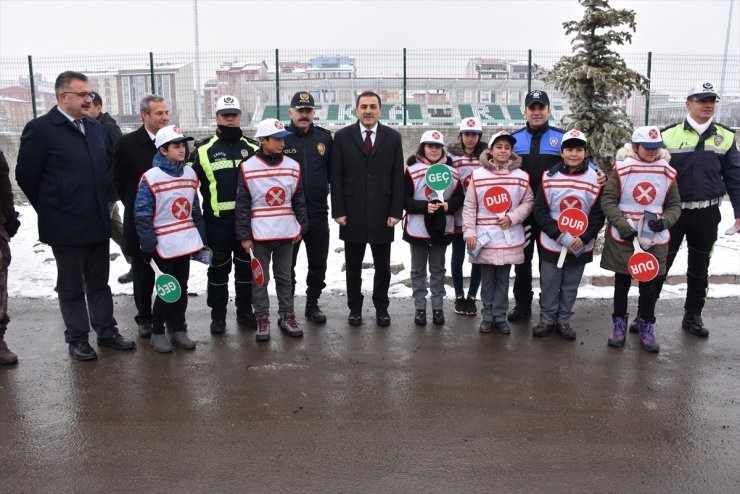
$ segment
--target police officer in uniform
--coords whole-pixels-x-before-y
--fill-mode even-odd
[[[237,98],[225,94],[216,101],[216,116],[217,130],[214,136],[196,142],[196,148],[193,152],[193,167],[200,181],[200,191],[203,198],[203,211],[209,247],[214,251],[211,265],[208,269],[207,303],[211,310],[211,334],[223,334],[226,328],[225,321],[229,296],[228,285],[232,262],[234,266],[236,321],[240,325],[256,329],[256,321],[252,310],[251,259],[236,239],[235,222],[235,211],[236,189],[240,163],[254,154],[260,148],[257,142],[244,136],[240,127],[241,119],[241,108]]]
[[[301,240],[305,243],[308,265],[305,316],[313,322],[322,324],[326,322],[326,317],[319,307],[318,301],[324,288],[330,237],[328,217],[329,169],[329,157],[331,152],[332,138],[330,131],[313,124],[315,112],[314,97],[306,91],[300,91],[293,96],[289,113],[291,122],[286,129],[293,133],[285,137],[285,147],[282,153],[299,162],[301,169],[302,185],[306,202],[309,226],[308,231]],[[292,282],[294,292],[296,283],[295,267],[301,243],[294,244],[292,267]]]
[[[697,336],[707,337],[709,333],[701,318],[708,286],[708,269],[713,246],[717,239],[717,231],[720,220],[720,204],[722,198],[727,192],[733,207],[736,228],[740,227],[740,153],[737,148],[734,132],[725,126],[713,121],[718,96],[710,82],[701,82],[692,86],[688,92],[686,105],[688,114],[685,120],[662,130],[663,141],[671,156],[670,165],[678,172],[677,181],[682,210],[679,220],[669,229],[671,236],[669,244],[666,273],[669,271],[685,236],[688,248],[687,289],[682,328]],[[658,280],[658,295],[665,280],[664,276]]]

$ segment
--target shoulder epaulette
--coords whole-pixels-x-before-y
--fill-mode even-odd
[[[661,129],[661,133],[682,123],[683,122],[678,122],[680,123],[675,123],[665,127]]]
[[[194,144],[195,148],[197,148],[209,142],[214,136],[209,136],[201,138],[195,140]]]
[[[736,131],[724,124],[716,122],[714,122],[715,124],[716,125],[725,129],[733,133],[734,134],[735,132]]]
[[[566,130],[558,127],[550,126],[549,128],[558,132],[565,134]]]
[[[258,140],[255,139],[247,136],[243,136],[247,141],[248,143],[259,146],[260,145]]]
[[[329,130],[325,128],[318,126],[314,125],[314,128],[318,130],[322,131],[330,135],[331,137],[332,132]]]
[[[513,135],[527,130],[526,126],[512,132],[511,135]]]

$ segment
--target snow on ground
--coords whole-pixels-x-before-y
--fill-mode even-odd
[[[38,236],[35,211],[29,206],[19,206],[21,226],[17,235],[12,239],[11,246],[13,259],[10,268],[8,287],[10,297],[57,298],[54,290],[56,270],[53,254],[49,246],[38,242]],[[724,236],[723,232],[732,224],[733,212],[728,200],[721,205],[722,217],[719,238],[715,246],[710,269],[710,275],[740,275],[740,235]],[[390,297],[411,298],[412,290],[408,285],[410,273],[410,250],[408,244],[401,239],[402,230],[399,224],[396,228],[396,240],[392,245],[392,264],[403,264],[404,269],[391,277]],[[325,293],[345,293],[345,274],[342,269],[344,263],[343,242],[339,240],[338,225],[331,221],[331,239]],[[112,261],[109,283],[114,294],[132,294],[132,284],[121,285],[117,280],[118,276],[128,271],[128,267],[117,245],[111,241],[111,255],[120,254]],[[192,261],[189,288],[190,293],[206,294],[206,266]],[[579,290],[579,298],[612,298],[614,288],[584,284]],[[709,297],[740,297],[740,284],[711,284],[709,290]],[[307,266],[305,253],[301,253],[297,266],[298,294],[304,294]],[[613,276],[612,272],[599,268],[599,257],[595,256],[594,262],[587,265],[583,278],[599,276]],[[686,253],[685,242],[671,270],[670,275],[682,275],[686,273]],[[681,298],[685,296],[686,284],[664,286],[663,298]],[[363,274],[363,287],[365,291],[372,290],[373,269],[364,269]],[[448,298],[454,299],[454,289],[450,286],[446,286]],[[365,262],[373,261],[368,247]],[[465,276],[469,275],[470,265],[466,263],[464,270]],[[274,295],[274,284],[270,283],[269,292]],[[636,296],[637,288],[633,287],[630,294]],[[450,252],[448,248],[448,268]]]

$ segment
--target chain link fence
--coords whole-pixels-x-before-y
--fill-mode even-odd
[[[126,132],[140,126],[138,103],[146,94],[161,94],[169,103],[172,122],[190,130],[207,130],[215,126],[213,105],[218,96],[231,93],[241,101],[244,127],[253,126],[261,119],[271,117],[287,120],[291,96],[298,91],[308,91],[315,97],[318,123],[325,126],[341,126],[354,122],[355,97],[364,90],[378,91],[383,100],[381,121],[392,126],[454,126],[464,117],[479,116],[487,127],[516,127],[524,124],[523,99],[530,88],[544,89],[551,95],[551,123],[556,126],[568,112],[568,103],[554,89],[537,79],[538,70],[551,68],[566,53],[524,50],[398,49],[333,49],[317,50],[261,50],[187,53],[92,54],[85,57],[0,57],[0,132],[19,133],[27,121],[48,111],[55,104],[54,81],[60,72],[70,69],[88,74],[92,88],[102,95],[105,108]],[[694,81],[711,81],[723,95],[717,107],[717,119],[730,126],[740,127],[740,56],[734,54],[724,63],[721,55],[650,53],[623,53],[627,66],[651,79],[650,95],[636,95],[622,103],[635,124],[665,125],[684,119],[686,90]]]

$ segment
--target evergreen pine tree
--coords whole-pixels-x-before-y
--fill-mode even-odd
[[[552,83],[569,101],[570,113],[563,116],[568,128],[577,128],[588,136],[593,162],[605,169],[610,169],[616,150],[624,143],[630,141],[633,124],[621,104],[636,91],[648,93],[649,82],[647,78],[627,67],[621,56],[609,47],[615,44],[620,45],[631,42],[636,26],[634,10],[610,8],[608,0],[578,0],[585,10],[582,20],[564,22],[565,35],[575,34],[572,41],[574,55],[564,56],[550,70],[543,73],[543,81]]]

